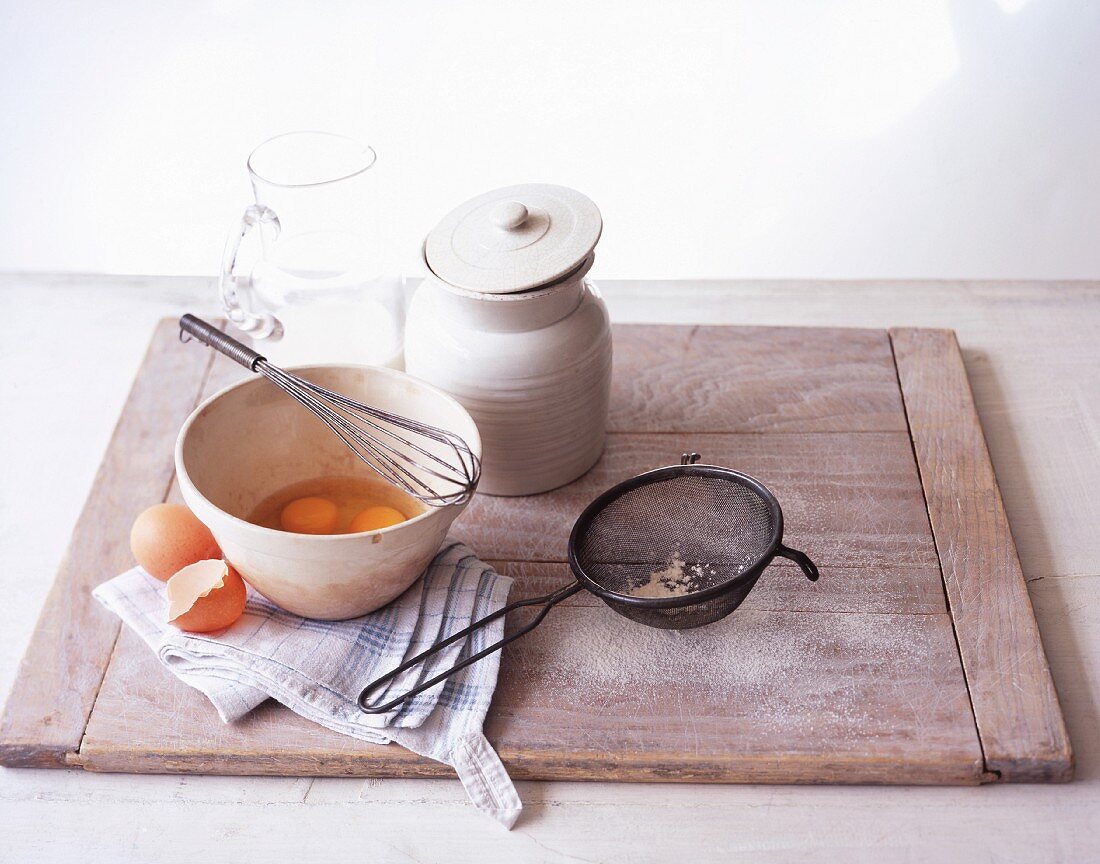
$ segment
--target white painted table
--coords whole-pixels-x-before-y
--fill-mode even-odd
[[[473,810],[455,781],[93,775],[80,771],[0,770],[0,861],[432,861],[436,860],[637,862],[678,857],[695,862],[820,860],[869,861],[1100,861],[1100,341],[1100,283],[1022,283],[605,282],[601,282],[615,321],[947,327],[957,329],[1078,761],[1077,781],[1069,785],[956,788],[790,787],[519,783],[526,814],[509,834]],[[156,319],[186,311],[215,313],[213,287],[207,279],[0,275],[0,357],[4,371],[0,441],[0,692],[6,694]]]

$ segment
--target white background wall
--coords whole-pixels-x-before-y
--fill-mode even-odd
[[[363,2],[256,0],[107,0],[66,2],[0,0],[0,269],[202,274],[215,272],[225,231],[249,195],[243,160],[253,145],[282,130],[319,127],[362,137],[378,148],[378,203],[387,213],[391,245],[412,273],[418,241],[444,211],[474,193],[512,182],[555,181],[578,187],[599,202],[607,223],[595,274],[616,277],[1100,277],[1100,3],[1086,0],[924,0],[920,2],[742,0],[738,2]]]

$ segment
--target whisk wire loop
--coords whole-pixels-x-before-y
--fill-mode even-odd
[[[307,406],[365,462],[389,480],[399,485],[411,494],[430,493],[430,487],[397,462],[386,464],[383,460],[383,450],[389,450],[400,457],[399,452],[381,442],[362,434],[358,428],[339,413],[323,403],[314,404],[310,402],[308,396],[299,389],[285,372],[262,361],[257,367],[258,371],[301,403]]]
[[[443,444],[450,446],[463,467],[462,480],[467,479],[473,470],[473,462],[476,458],[463,439],[453,433],[379,409],[362,405],[320,386],[306,382],[309,389],[329,400],[347,412],[362,419],[366,423],[384,435],[395,437],[391,431],[380,423],[373,422],[375,419],[390,423],[402,423],[410,430]],[[450,475],[434,474],[441,479],[455,479],[455,466],[413,442],[408,442],[398,439],[422,455],[449,471]],[[466,459],[470,459],[468,468]]]
[[[379,408],[361,403],[286,371],[271,363],[262,355],[196,316],[186,314],[180,319],[181,339],[188,334],[266,378],[318,417],[349,447],[362,462],[386,480],[429,506],[438,507],[463,503],[473,494],[480,477],[480,460],[463,438],[456,433]]]

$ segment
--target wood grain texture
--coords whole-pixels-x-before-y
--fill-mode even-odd
[[[629,623],[584,594],[552,613],[541,628],[507,650],[486,731],[517,778],[778,782],[975,783],[988,779],[940,575],[940,567],[909,433],[893,429],[902,402],[894,371],[892,405],[880,387],[884,331],[852,331],[856,346],[845,355],[841,330],[755,333],[746,328],[698,328],[689,338],[710,359],[725,343],[733,353],[765,336],[780,345],[809,345],[825,357],[820,375],[813,372],[811,351],[790,362],[786,390],[773,378],[768,384],[783,393],[781,414],[725,431],[621,431],[610,433],[604,458],[588,475],[565,489],[515,500],[477,496],[454,532],[516,579],[515,597],[539,593],[570,578],[564,559],[566,538],[577,514],[596,493],[628,476],[673,461],[687,448],[760,477],[772,487],[785,509],[788,541],[817,559],[825,577],[813,586],[786,562],[772,567],[739,611],[721,623],[684,634],[652,630]],[[202,696],[171,677],[137,638],[126,631],[114,644],[76,763],[100,771],[439,777],[451,770],[398,748],[364,744],[317,727],[270,703],[237,724],[224,726]],[[696,418],[704,430],[713,411],[750,411],[754,396],[738,408],[730,381],[708,389],[700,383],[672,392],[650,383],[676,409],[667,416]],[[626,328],[616,343],[637,366],[636,378],[664,362],[653,346],[677,345],[681,328]],[[866,422],[838,420],[830,376],[851,375],[850,363],[863,370],[851,377],[877,395],[850,400],[851,411],[870,414]],[[217,357],[199,391],[202,398],[247,373]],[[527,613],[519,613],[507,625],[517,628]],[[689,344],[676,356],[692,358]]]
[[[717,626],[681,635],[629,624],[588,595],[579,595],[506,655],[487,731],[515,778],[807,782],[974,783],[980,781],[980,755],[907,434],[865,433],[690,434],[691,444],[716,462],[742,467],[772,482],[786,509],[790,543],[803,545],[825,566],[826,577],[814,586],[786,563],[772,567],[738,613]],[[440,777],[451,770],[398,748],[366,744],[324,730],[271,703],[227,728],[200,695],[170,678],[137,638],[126,632],[118,641],[80,753],[81,764],[92,770]],[[481,551],[517,580],[513,597],[533,595],[571,578],[561,559],[572,518],[595,493],[624,477],[667,462],[685,447],[683,434],[612,434],[601,465],[571,488],[522,499],[479,498],[463,517],[457,533]],[[219,360],[207,380],[204,396],[241,374]],[[938,698],[919,712],[911,706],[926,702],[929,682],[936,681]],[[609,660],[605,652],[615,644],[620,658]],[[739,337],[733,329],[719,332],[728,341]],[[508,622],[511,629],[523,623],[522,613]]]
[[[613,327],[614,354],[609,428],[620,432],[725,432],[906,431],[887,334],[882,330],[837,328],[662,326],[624,324]]]
[[[178,325],[166,318],[156,329],[72,537],[70,545],[45,604],[0,721],[0,764],[25,767],[60,766],[77,750],[120,625],[118,620],[91,598],[90,590],[106,575],[123,569],[130,564],[129,527],[138,512],[164,498],[173,474],[171,454],[178,428],[192,409],[209,365],[209,357],[198,357],[178,340]]]
[[[800,324],[818,327],[890,327],[902,323],[910,327],[953,328],[957,334],[1025,574],[1029,577],[1100,573],[1100,533],[1090,530],[1095,521],[1096,489],[1100,487],[1100,358],[1089,322],[1100,320],[1100,282],[1044,281],[785,281],[636,281],[613,283],[599,281],[614,321],[755,325]]]
[[[756,585],[739,608],[764,612],[828,612],[845,613],[857,610],[866,613],[933,614],[947,612],[940,567],[827,568],[826,577],[810,583],[794,564],[777,559],[765,571]],[[515,579],[510,598],[517,599],[546,594],[574,579],[566,563],[490,561],[496,570]],[[587,592],[581,592],[562,602],[574,606],[603,606],[602,600]]]
[[[909,440],[906,433],[728,434],[656,434],[614,433],[609,435],[604,455],[594,468],[576,482],[551,492],[519,498],[477,496],[451,531],[486,558],[505,560],[564,561],[571,526],[587,504],[607,488],[638,473],[677,462],[685,449],[701,452],[704,461],[735,468],[759,478],[776,494],[784,511],[786,543],[805,550],[820,566],[935,566],[937,562]]]
[[[952,331],[897,329],[891,331],[900,381],[951,610],[987,767],[1006,781],[1045,782],[1070,780],[1073,770],[1072,752],[1035,618],[955,335]]]
[[[205,697],[170,674],[136,634],[122,630],[78,759],[88,770],[123,771],[136,773],[301,774],[316,776],[360,773],[364,776],[454,776],[450,768],[396,746],[374,745],[331,732],[297,715],[271,700],[234,724],[224,724]]]
[[[486,731],[513,778],[699,782],[978,783],[981,779],[981,757],[947,615],[806,614],[741,610],[715,626],[680,634],[637,627],[604,607],[558,608],[539,629],[507,650]],[[88,770],[163,773],[284,774],[427,777],[451,775],[450,769],[395,746],[372,745],[330,732],[270,702],[236,724],[223,725],[205,698],[167,673],[137,636],[125,631],[90,723],[79,760]],[[525,622],[522,614],[509,621],[510,630]]]
[[[712,626],[681,632],[640,628],[603,606],[555,610],[533,634],[508,646],[486,732],[509,767],[523,777],[740,782],[975,783],[981,781],[981,762],[961,668],[951,640],[948,615],[887,615],[766,612],[740,610]],[[529,611],[509,623],[520,627]]]

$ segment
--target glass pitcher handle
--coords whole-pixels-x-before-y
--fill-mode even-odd
[[[278,217],[272,209],[259,205],[250,205],[243,213],[237,230],[231,232],[225,245],[219,282],[219,289],[224,309],[229,321],[237,328],[250,334],[256,338],[274,340],[282,337],[283,329],[279,320],[269,313],[255,311],[242,297],[252,297],[251,275],[243,272],[238,259],[243,241],[254,228],[271,230],[273,240],[278,237],[281,227]]]

